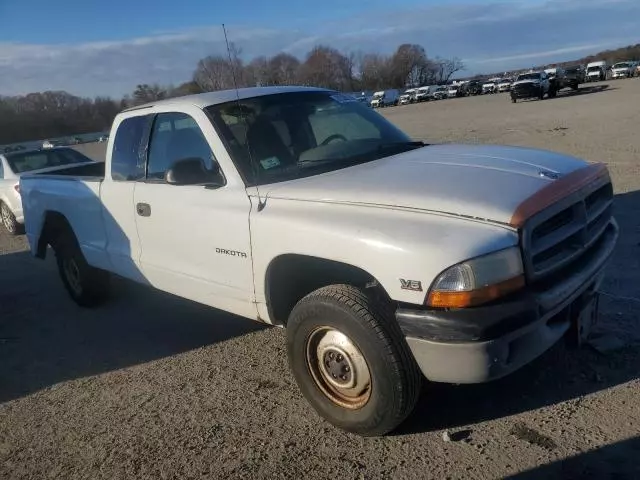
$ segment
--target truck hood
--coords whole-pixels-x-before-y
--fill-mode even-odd
[[[508,224],[518,206],[526,199],[560,177],[585,166],[586,162],[572,157],[547,151],[516,147],[459,145],[431,145],[397,155],[315,176],[265,186],[267,198],[410,209],[449,214]]]
[[[514,82],[512,85],[514,87],[520,85],[538,85],[540,84],[540,80],[528,79],[524,80],[522,80]]]

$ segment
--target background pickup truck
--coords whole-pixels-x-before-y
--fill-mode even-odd
[[[363,435],[382,435],[392,430],[408,416],[417,401],[422,380],[458,383],[484,382],[509,374],[534,359],[563,337],[580,341],[597,318],[599,285],[619,232],[611,213],[613,190],[606,167],[551,152],[501,146],[427,145],[413,141],[378,114],[349,96],[322,89],[273,87],[209,93],[167,100],[123,111],[114,120],[104,171],[89,172],[81,167],[23,177],[19,180],[31,253],[43,259],[52,246],[66,290],[80,306],[96,306],[108,297],[110,272],[241,316],[286,328],[288,362],[304,396],[322,416],[338,427]]]

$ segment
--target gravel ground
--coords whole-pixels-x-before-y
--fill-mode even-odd
[[[116,282],[117,295],[110,305],[95,311],[80,310],[66,298],[52,261],[39,262],[28,257],[24,238],[11,239],[0,233],[0,402],[0,478],[126,479],[139,478],[467,478],[640,478],[640,405],[639,401],[640,331],[636,323],[640,305],[640,179],[638,163],[640,148],[640,78],[584,87],[583,93],[512,105],[506,95],[457,99],[386,109],[383,114],[415,137],[435,142],[502,143],[546,148],[608,163],[616,190],[616,215],[621,225],[621,240],[605,283],[601,329],[625,345],[604,355],[589,347],[569,351],[561,343],[530,365],[507,378],[486,385],[466,386],[426,385],[416,412],[397,433],[384,438],[364,439],[338,431],[320,419],[303,400],[287,368],[283,332],[126,282]],[[85,146],[97,160],[103,146]]]

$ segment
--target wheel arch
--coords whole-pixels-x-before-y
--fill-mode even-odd
[[[71,234],[75,240],[75,235],[69,221],[63,213],[53,210],[49,210],[44,213],[44,217],[37,244],[36,253],[35,257],[43,259],[46,257],[46,250],[48,245],[51,245],[55,238],[62,234]]]
[[[283,254],[272,259],[266,270],[264,281],[264,289],[268,313],[272,324],[282,326],[286,326],[289,314],[298,301],[311,292],[323,287],[334,284],[347,284],[372,290],[378,295],[382,295],[385,299],[389,299],[387,292],[374,276],[361,268],[347,263],[301,254]]]

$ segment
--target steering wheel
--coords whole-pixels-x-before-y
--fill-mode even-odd
[[[320,145],[323,146],[328,145],[331,141],[335,140],[348,141],[347,138],[340,134],[332,134],[323,141]]]

